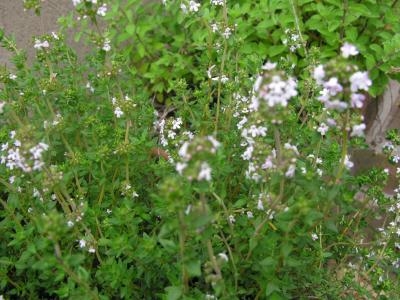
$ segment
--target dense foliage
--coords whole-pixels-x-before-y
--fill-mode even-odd
[[[367,147],[363,138],[365,127],[361,111],[367,97],[382,94],[390,77],[398,80],[400,63],[400,5],[398,1],[314,0],[207,1],[73,0],[74,11],[60,19],[61,30],[33,38],[34,60],[28,63],[26,51],[19,49],[11,37],[0,31],[1,44],[13,54],[13,66],[0,68],[0,237],[0,294],[6,299],[246,299],[395,299],[400,293],[399,279],[400,223],[400,189],[392,196],[382,193],[385,182],[400,160],[400,137],[396,131],[389,132],[383,151],[394,166],[392,170],[372,169],[362,174],[352,174],[351,149]],[[25,6],[40,13],[41,0],[24,0]],[[76,53],[84,43],[87,49],[83,58]],[[71,26],[76,34],[74,44],[68,37]]]

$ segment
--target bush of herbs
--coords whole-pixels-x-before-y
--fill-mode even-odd
[[[1,45],[12,53],[12,65],[0,68],[0,236],[0,299],[399,299],[400,237],[400,188],[390,196],[382,191],[388,177],[400,176],[398,147],[400,138],[396,130],[389,132],[382,150],[394,167],[390,170],[375,168],[355,176],[351,150],[367,148],[364,137],[366,127],[362,112],[366,101],[383,93],[390,78],[399,79],[400,55],[399,1],[313,0],[230,1],[224,0],[172,0],[154,1],[132,0],[72,0],[73,11],[59,20],[60,30],[32,38],[33,59],[28,61],[26,50],[19,49],[12,36],[0,31]],[[39,14],[44,1],[25,0],[23,5]],[[87,50],[81,57],[76,53],[83,44]]]

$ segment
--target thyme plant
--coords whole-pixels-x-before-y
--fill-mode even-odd
[[[73,11],[60,19],[60,30],[31,38],[36,56],[28,64],[26,50],[19,49],[12,37],[0,31],[1,45],[12,53],[12,67],[0,67],[0,237],[0,299],[315,299],[395,299],[399,296],[400,206],[400,187],[391,196],[383,191],[388,176],[400,177],[398,131],[390,131],[383,149],[394,169],[372,169],[360,174],[353,173],[352,149],[367,147],[363,137],[366,127],[362,113],[366,98],[381,95],[389,78],[399,79],[400,55],[400,5],[397,1],[313,0],[229,1],[170,0],[156,1],[130,0],[73,0]],[[76,41],[87,45],[89,50],[81,58],[67,41],[72,26]],[[41,0],[24,0],[25,7],[40,13]]]

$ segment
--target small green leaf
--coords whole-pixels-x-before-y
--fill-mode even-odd
[[[165,289],[167,293],[166,298],[168,300],[177,300],[181,298],[182,294],[182,288],[177,286],[171,286],[166,288]]]
[[[189,275],[192,276],[201,276],[201,261],[199,260],[194,260],[196,261],[191,261],[186,264],[186,269]]]

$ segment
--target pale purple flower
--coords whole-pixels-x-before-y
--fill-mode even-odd
[[[362,108],[362,107],[364,103],[365,97],[366,99],[365,95],[357,93],[352,93],[351,96],[351,106],[354,108]]]
[[[195,1],[191,0],[190,2],[189,0],[189,11],[193,12],[197,12],[199,9],[200,5],[201,4]]]
[[[334,101],[329,101],[325,102],[325,107],[328,109],[332,109],[336,110],[341,111],[345,110],[348,106],[349,105],[345,102],[337,100],[332,100]]]
[[[325,76],[324,66],[323,65],[319,65],[314,69],[313,74],[313,78],[316,80],[317,84],[321,85],[323,84],[323,80]]]
[[[323,136],[325,136],[327,131],[328,131],[329,127],[324,123],[321,123],[317,130],[317,132],[318,132]]]
[[[351,161],[350,160],[349,156],[347,155],[346,154],[344,161],[344,165],[346,168],[347,169],[351,169],[354,165],[355,164]]]
[[[286,177],[291,178],[294,176],[296,167],[296,166],[292,164],[290,165],[289,165],[288,169],[285,174]]]
[[[358,125],[354,125],[352,129],[351,136],[362,137],[364,135],[364,131],[366,127],[366,125],[362,123]]]
[[[202,162],[200,169],[200,171],[197,178],[199,180],[205,180],[210,181],[211,179],[211,169],[207,162]]]
[[[351,75],[350,79],[351,85],[351,91],[354,92],[358,91],[359,90],[363,90],[368,91],[369,87],[372,85],[372,81],[369,79],[368,74],[367,72],[363,72],[359,71]]]
[[[338,81],[338,78],[334,77],[331,77],[328,82],[323,83],[324,88],[325,88],[329,91],[330,95],[334,96],[338,93],[342,92],[343,91],[343,87],[341,85]]]
[[[117,118],[121,118],[121,117],[124,113],[121,109],[120,107],[116,107],[114,111],[114,113]]]
[[[97,15],[104,17],[106,15],[107,11],[107,4],[104,3],[103,5],[99,7],[97,11]]]
[[[262,67],[263,70],[272,70],[276,68],[277,64],[278,63],[273,63],[269,61],[267,61]]]
[[[354,56],[359,54],[359,52],[355,46],[346,42],[345,42],[341,48],[341,53],[344,58],[348,58],[350,56]]]

